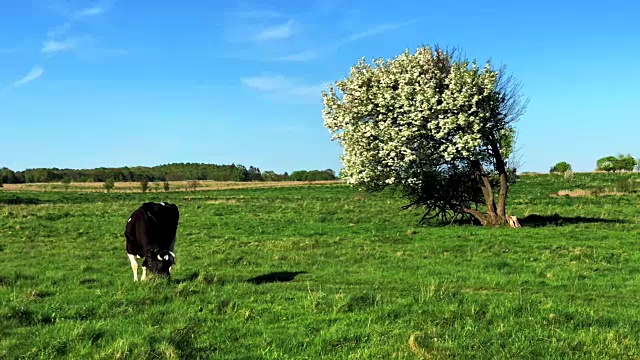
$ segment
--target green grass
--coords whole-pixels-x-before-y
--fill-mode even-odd
[[[341,185],[150,194],[0,191],[0,358],[210,359],[408,359],[427,358],[484,359],[507,358],[639,358],[640,247],[637,240],[639,195],[588,197],[549,197],[551,193],[564,189],[614,187],[619,176],[607,174],[577,174],[570,185],[560,176],[523,176],[512,189],[508,211],[522,219],[529,215],[561,215],[553,224],[512,229],[490,229],[468,226],[418,226],[420,211],[399,211],[404,202],[389,193],[364,194]],[[180,205],[181,215],[173,279],[134,283],[124,248],[124,221],[143,201],[171,201]],[[252,284],[247,279],[281,271],[304,272],[288,282]]]

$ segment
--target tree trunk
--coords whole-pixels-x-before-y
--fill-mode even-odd
[[[508,175],[504,160],[500,151],[497,141],[491,141],[490,145],[494,156],[495,163],[496,169],[499,175],[500,186],[497,213],[501,218],[506,218],[506,199],[509,187],[508,182]]]
[[[495,201],[493,192],[488,175],[485,171],[480,161],[474,161],[473,164],[476,173],[476,177],[479,181],[485,200],[485,204],[487,208],[487,213],[481,218],[477,215],[481,214],[479,211],[471,209],[463,209],[463,211],[470,214],[478,219],[482,225],[487,226],[504,225],[507,221],[504,211],[500,214],[500,204],[504,209],[504,204],[499,197],[499,205],[497,208]]]
[[[487,226],[489,222],[489,218],[488,214],[483,213],[479,211],[478,210],[466,208],[462,211],[471,215],[480,221],[481,225],[483,226]]]
[[[487,214],[483,214],[477,210],[469,209],[463,209],[463,211],[470,214],[478,219],[483,226],[496,226],[508,224],[512,227],[521,227],[515,216],[506,215],[506,200],[509,188],[508,180],[508,175],[504,160],[501,153],[497,141],[492,141],[490,145],[494,156],[496,169],[499,175],[499,183],[498,200],[497,207],[495,200],[489,177],[480,161],[474,161],[472,164],[484,196],[487,209]]]

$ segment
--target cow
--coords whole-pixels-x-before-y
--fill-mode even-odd
[[[172,267],[175,263],[175,255],[174,250],[179,219],[179,210],[177,205],[164,202],[159,203],[151,202],[146,202],[133,212],[127,221],[125,228],[126,251],[130,261],[133,274],[134,282],[138,281],[138,259],[143,258],[141,280],[145,280],[147,268],[153,275],[170,276]]]

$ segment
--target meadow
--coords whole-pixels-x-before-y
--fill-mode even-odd
[[[375,194],[362,193],[341,184],[302,184],[297,186],[165,192],[117,192],[0,190],[0,359],[96,358],[101,359],[359,359],[640,358],[640,246],[638,242],[638,174],[576,174],[570,184],[561,176],[525,175],[512,187],[507,209],[521,220],[522,228],[485,228],[468,225],[417,224],[422,214],[419,210],[400,211],[404,201],[391,191]],[[177,261],[171,278],[135,283],[124,248],[124,225],[129,216],[144,201],[176,202],[182,211],[176,246]]]

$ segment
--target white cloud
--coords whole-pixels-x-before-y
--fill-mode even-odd
[[[66,15],[66,21],[60,25],[50,28],[47,34],[47,39],[43,44],[41,52],[49,55],[61,52],[65,52],[91,48],[95,48],[94,44],[95,42],[91,35],[81,35],[73,34],[69,35],[73,28],[75,23],[80,22],[85,19],[102,15],[108,11],[110,7],[116,0],[102,0],[101,2],[89,7],[83,8],[76,11],[65,11]]]
[[[292,19],[286,22],[278,25],[265,28],[256,33],[253,39],[256,41],[260,42],[276,40],[280,40],[289,38],[293,35],[294,31],[293,27],[294,23]]]
[[[314,60],[324,53],[330,53],[335,51],[340,47],[359,40],[391,31],[413,24],[419,21],[419,19],[413,19],[408,21],[397,23],[390,23],[374,26],[362,31],[355,32],[343,38],[333,42],[328,45],[311,48],[306,50],[275,58],[276,61],[299,62],[304,62]]]
[[[71,38],[65,39],[60,41],[54,40],[45,41],[41,50],[42,53],[49,54],[60,52],[73,50],[77,47],[78,43],[77,39]]]
[[[286,16],[281,13],[276,11],[271,10],[267,10],[251,9],[253,10],[239,11],[230,13],[228,14],[241,19],[263,19],[282,18]]]
[[[80,10],[75,13],[74,18],[79,19],[103,14],[106,10],[104,7],[96,5],[96,6],[91,7],[83,9]]]
[[[357,32],[350,35],[339,41],[339,45],[344,45],[364,38],[380,34],[407,26],[415,23],[419,21],[419,19],[414,19],[399,23],[390,23],[378,25],[370,28],[363,31]]]
[[[264,92],[268,92],[281,90],[286,88],[293,83],[292,79],[279,75],[264,75],[241,78],[242,83],[247,87],[256,90]]]
[[[27,74],[20,79],[14,82],[11,86],[12,87],[18,87],[37,79],[42,76],[44,72],[43,68],[38,66],[34,66]]]
[[[68,21],[63,24],[50,29],[47,33],[47,38],[51,39],[57,37],[62,36],[68,32],[71,27],[72,23],[71,21]]]
[[[283,61],[298,62],[304,62],[308,61],[313,60],[319,57],[319,49],[308,49],[310,50],[299,51],[301,52],[294,53],[277,58],[277,60]]]
[[[248,88],[252,89],[280,100],[284,100],[288,102],[319,102],[321,98],[321,91],[326,89],[329,82],[315,83],[304,83],[301,79],[279,75],[265,74],[257,76],[245,77],[241,78],[242,83]]]

